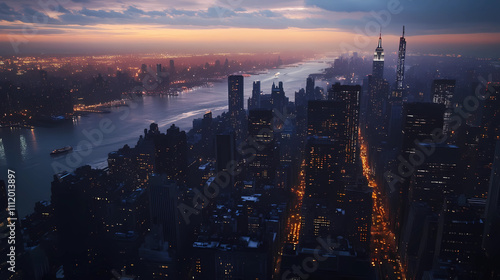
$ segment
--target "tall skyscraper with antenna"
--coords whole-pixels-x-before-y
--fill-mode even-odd
[[[406,50],[405,28],[403,25],[403,32],[400,38],[397,67],[396,79],[396,83],[389,100],[389,112],[390,116],[389,123],[389,138],[392,143],[393,147],[399,147],[401,138],[402,116],[402,106],[404,98],[404,70]]]
[[[382,48],[382,44],[381,33],[380,31],[379,37],[378,44],[374,54],[373,64],[372,73],[373,78],[380,80],[383,80],[384,64],[384,49]]]
[[[404,74],[406,47],[405,31],[405,27],[403,25],[403,32],[401,37],[400,38],[398,55],[398,59],[396,81],[396,90],[394,91],[396,95],[395,97],[400,98],[404,97],[403,96],[404,86]]]
[[[374,53],[372,72],[372,74],[367,76],[368,88],[367,93],[370,109],[366,117],[366,123],[362,124],[370,131],[367,135],[373,136],[372,143],[382,141],[386,134],[386,126],[387,120],[385,116],[385,104],[387,100],[387,96],[389,95],[389,85],[384,79],[384,51],[382,44],[381,32],[380,32],[377,46]]]

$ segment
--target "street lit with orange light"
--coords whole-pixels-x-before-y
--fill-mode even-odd
[[[298,244],[299,240],[301,225],[301,219],[300,210],[302,206],[302,200],[304,195],[305,185],[305,173],[304,169],[305,165],[305,161],[304,160],[301,167],[301,171],[299,175],[299,185],[292,188],[292,192],[295,196],[293,199],[292,205],[287,221],[286,233],[286,237],[287,243]]]
[[[395,280],[396,279],[401,280],[405,279],[402,267],[397,256],[397,246],[394,233],[389,229],[389,219],[388,212],[385,210],[380,188],[376,183],[371,172],[367,159],[367,146],[362,137],[361,138],[361,156],[363,167],[363,174],[368,181],[369,185],[373,190],[372,194],[373,202],[371,237],[372,243],[371,245],[372,265],[376,267],[381,279]]]

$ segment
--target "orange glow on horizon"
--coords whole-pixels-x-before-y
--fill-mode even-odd
[[[377,36],[364,37],[361,41],[366,42],[362,45],[355,44],[359,39],[360,35],[353,32],[332,28],[323,28],[307,29],[297,28],[275,29],[243,28],[224,28],[220,27],[194,28],[164,27],[156,25],[111,25],[113,24],[87,26],[69,25],[60,27],[50,26],[42,26],[35,28],[27,28],[24,36],[23,29],[24,25],[18,22],[12,23],[1,21],[0,23],[10,25],[13,29],[4,29],[4,33],[0,33],[0,42],[8,42],[12,40],[26,44],[35,43],[52,45],[59,44],[76,45],[80,44],[99,48],[99,44],[104,47],[128,48],[140,50],[142,46],[183,48],[219,48],[227,50],[235,49],[280,50],[288,49],[295,50],[336,51],[344,44],[354,47],[352,51],[365,52],[371,52],[376,43]],[[500,33],[476,33],[474,34],[447,34],[407,36],[407,41],[412,43],[414,51],[418,48],[431,48],[435,46],[445,46],[457,44],[462,46],[475,45],[500,45]],[[399,40],[399,35],[383,35],[383,46],[389,51],[396,48]]]

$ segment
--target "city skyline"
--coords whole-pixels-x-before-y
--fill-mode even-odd
[[[106,280],[111,279],[148,280],[307,280],[500,280],[500,19],[496,15],[500,3],[491,1],[339,0],[256,0],[176,1],[84,0],[13,1],[0,2],[0,279],[16,280]]]

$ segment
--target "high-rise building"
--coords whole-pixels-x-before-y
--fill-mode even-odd
[[[275,169],[275,143],[273,125],[273,114],[272,110],[253,110],[249,112],[248,121],[248,132],[249,138],[252,137],[261,146],[256,151],[254,159],[250,162],[249,171],[257,181],[264,183],[269,183],[274,181]]]
[[[271,93],[271,97],[272,105],[274,110],[278,110],[279,112],[283,112],[284,107],[288,104],[288,98],[286,98],[283,86],[283,82],[280,81],[277,87],[273,82]]]
[[[367,99],[364,103],[371,108],[365,114],[366,122],[362,124],[367,128],[367,136],[374,145],[379,146],[379,144],[386,136],[387,132],[386,103],[389,90],[389,84],[383,79],[384,67],[384,50],[382,47],[382,41],[380,33],[377,47],[375,51],[373,60],[372,73],[368,76],[363,85],[366,90]]]
[[[150,175],[155,169],[157,167],[155,163],[155,144],[153,139],[146,139],[141,136],[136,146],[132,148],[125,144],[121,149],[112,152],[108,154],[108,163],[109,173],[114,179],[123,184],[123,191],[131,191],[139,187],[144,187]],[[157,125],[153,123],[150,127],[152,128],[150,131],[151,135],[156,133]]]
[[[235,160],[235,153],[236,149],[235,146],[235,142],[233,134],[226,134],[222,135],[216,135],[216,172],[220,172],[227,169],[228,163],[229,163]]]
[[[110,196],[109,185],[105,182],[106,172],[102,170],[92,169],[89,165],[77,168],[72,174],[55,175],[52,184],[52,191],[51,200],[54,207],[54,214],[59,244],[63,250],[64,257],[62,260],[65,276],[74,279],[89,279],[96,275],[100,267],[105,260],[104,250],[107,221],[110,203]]]
[[[413,153],[416,149],[416,141],[423,143],[425,141],[431,142],[434,138],[432,133],[436,133],[436,129],[442,130],[443,124],[443,120],[445,108],[443,104],[427,103],[405,103],[403,107],[403,133],[402,150],[404,154],[408,155]]]
[[[371,143],[377,143],[384,140],[388,132],[387,122],[388,123],[387,113],[390,108],[386,108],[389,92],[389,85],[387,81],[375,78],[373,75],[368,75],[366,82],[367,83],[363,85],[367,90],[368,99],[365,106],[370,108],[365,112],[366,116],[366,121],[365,125],[368,138],[372,140]]]
[[[404,79],[406,48],[406,40],[404,36],[404,25],[403,28],[403,34],[400,40],[398,54],[397,68],[395,89],[393,89],[389,99],[387,111],[389,119],[388,122],[388,132],[389,140],[393,146],[399,146],[401,135],[402,116],[403,110],[402,110],[404,95],[405,88],[404,87]]]
[[[443,126],[444,133],[450,132],[450,127],[451,109],[453,108],[452,99],[454,95],[455,89],[455,80],[439,79],[441,80],[434,80],[432,86],[433,102],[436,103],[445,105],[446,110],[444,117],[444,128]]]
[[[163,175],[153,174],[149,181],[149,186],[150,214],[151,226],[160,228],[163,236],[163,241],[168,242],[170,247],[176,248],[179,244],[180,235],[179,232],[179,221],[177,205],[178,205],[178,185],[173,181],[169,180]]]
[[[329,99],[343,103],[344,111],[345,134],[346,140],[346,159],[347,163],[353,166],[352,174],[355,178],[355,171],[358,164],[359,154],[358,134],[359,122],[359,117],[361,86],[357,85],[340,85],[340,83],[334,84],[329,92]]]
[[[315,79],[312,77],[308,77],[306,81],[306,83],[305,96],[306,100],[314,100],[318,99],[315,97]]]
[[[173,58],[172,61],[171,59],[169,63],[170,67],[169,70],[171,75],[175,74],[176,72],[174,61]]]
[[[401,150],[403,159],[408,162],[415,162],[415,158],[410,159],[417,151],[423,154],[418,147],[417,143],[427,143],[438,144],[434,142],[436,130],[442,130],[443,125],[444,105],[432,103],[404,103],[403,108],[403,126],[402,133],[403,137]],[[401,231],[404,226],[408,213],[409,208],[408,204],[409,188],[410,182],[406,179],[395,191],[390,200],[390,211],[392,223],[399,243]],[[409,166],[399,172],[413,172],[421,166]]]
[[[381,33],[379,36],[377,48],[375,50],[373,62],[372,72],[372,76],[376,79],[381,80],[383,80],[384,64],[384,50],[382,46],[382,44]]]
[[[307,99],[306,92],[303,87],[300,90],[295,92],[295,105],[298,111],[299,110],[303,110],[307,105]]]
[[[234,133],[235,133],[236,139],[240,140],[243,135],[242,130],[243,121],[245,116],[244,107],[244,83],[242,75],[230,75],[228,78],[228,105],[229,115],[231,127]]]
[[[345,168],[341,162],[344,162],[345,152],[339,148],[339,141],[327,137],[315,136],[309,136],[306,149],[306,181],[305,198],[331,198],[331,201],[341,202],[343,200],[344,190],[343,173],[345,172]]]
[[[460,155],[458,147],[453,145],[429,143],[421,143],[418,146],[426,150],[435,150],[432,154],[425,158],[424,162],[416,169],[411,179],[409,190],[409,203],[424,202],[430,206],[431,210],[437,213],[441,210],[445,197],[463,193],[459,190],[458,173],[459,157]]]
[[[302,226],[300,234],[300,243],[303,244],[314,242],[317,237],[326,237],[330,235],[345,235],[347,227],[345,223],[345,211],[342,209],[345,196],[345,181],[344,183],[345,166],[344,162],[345,152],[339,146],[339,141],[323,136],[309,136],[307,140],[306,149],[305,184],[305,190],[301,212],[301,222]]]
[[[260,81],[254,81],[253,83],[252,96],[249,98],[248,103],[248,110],[250,110],[259,109],[261,105],[260,104],[261,90]]]
[[[345,131],[346,131],[345,116],[346,113],[344,103],[339,101],[323,100],[312,100],[308,102],[307,121],[307,136],[323,136],[340,141],[346,140]]]
[[[488,83],[486,90],[483,94],[489,97],[484,101],[483,116],[482,114],[481,128],[478,151],[477,183],[475,190],[474,196],[486,198],[489,185],[489,181],[491,173],[491,167],[494,160],[495,149],[496,141],[500,139],[500,83]]]
[[[347,235],[352,243],[354,248],[359,252],[368,255],[370,251],[371,229],[373,204],[372,195],[373,190],[365,184],[358,184],[354,185],[350,185],[346,187],[344,208],[346,213],[348,224],[348,228]]]
[[[476,262],[481,254],[481,244],[484,227],[483,217],[485,205],[485,199],[466,199],[463,195],[457,198],[447,198],[444,204],[443,211],[439,214],[437,237],[434,261],[435,268],[439,266],[455,270],[453,273],[458,277],[454,279],[479,279],[477,267],[480,265]]]
[[[406,51],[406,40],[404,36],[405,34],[405,28],[403,25],[403,32],[401,37],[400,38],[398,54],[398,60],[396,74],[396,96],[393,97],[396,97],[403,98],[404,82],[405,61]]]
[[[500,142],[497,141],[493,166],[492,165],[492,170],[487,200],[485,216],[485,225],[482,246],[488,256],[496,256],[500,250]]]

